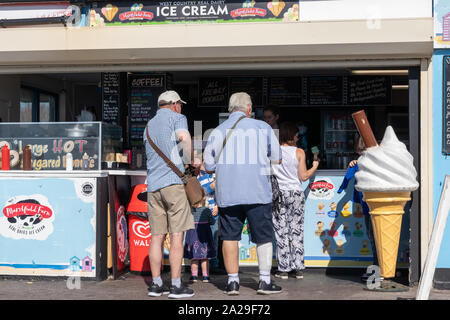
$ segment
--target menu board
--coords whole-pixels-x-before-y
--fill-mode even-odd
[[[199,78],[199,106],[202,107],[206,106],[209,107],[222,107],[228,105],[228,78],[225,77],[221,78]]]
[[[388,76],[351,76],[346,78],[347,86],[347,95],[344,104],[351,105],[365,106],[382,105],[391,105],[391,78]]]
[[[165,91],[166,86],[165,83],[165,75],[163,74],[156,75],[144,74],[133,74],[129,76],[129,96],[130,110],[129,115],[131,123],[147,122],[156,114],[157,108],[157,100],[160,94]]]
[[[230,95],[237,92],[245,92],[249,94],[251,98],[253,106],[262,106],[263,102],[263,77],[231,77],[230,80]]]
[[[120,90],[121,86],[120,77],[120,73],[101,73],[102,99],[102,121],[105,122],[115,124],[120,124]]]
[[[272,104],[280,106],[296,106],[302,104],[302,81],[300,77],[270,77],[268,83],[268,104],[271,105]]]
[[[443,56],[443,68],[444,72],[443,77],[444,82],[443,85],[443,153],[448,155],[450,152],[450,56]]]
[[[307,96],[308,105],[342,105],[343,101],[343,86],[342,77],[334,76],[310,76],[307,81],[308,85]]]

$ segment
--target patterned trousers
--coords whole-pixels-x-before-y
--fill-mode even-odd
[[[305,197],[303,191],[281,190],[282,194],[282,200],[278,209],[274,210],[272,218],[275,233],[276,245],[276,253],[278,265],[279,272],[289,272],[295,270],[301,270],[305,269],[304,262],[304,217]]]

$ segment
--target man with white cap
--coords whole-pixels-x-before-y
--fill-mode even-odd
[[[169,294],[169,298],[184,298],[194,296],[194,291],[182,285],[181,280],[181,270],[183,254],[183,246],[184,232],[190,229],[194,229],[194,221],[190,206],[181,180],[148,142],[147,135],[144,131],[144,141],[147,159],[147,184],[149,211],[149,220],[152,239],[150,243],[149,256],[152,278],[152,284],[149,289],[149,296],[160,296],[164,294]],[[192,145],[186,117],[181,114],[182,104],[186,104],[175,91],[166,91],[158,97],[158,109],[155,116],[149,121],[146,129],[152,141],[177,167],[180,171],[184,173],[185,163],[191,163],[191,157]],[[170,236],[170,252],[169,257],[171,273],[171,288],[164,286],[160,272],[162,257],[161,248],[167,232]]]

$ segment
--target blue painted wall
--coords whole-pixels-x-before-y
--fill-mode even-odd
[[[450,156],[444,156],[442,152],[443,108],[443,55],[450,55],[450,49],[443,49],[441,50],[435,50],[433,57],[433,216],[436,217],[438,207],[444,180],[446,174],[450,174]],[[440,249],[440,252],[436,268],[450,268],[450,221],[447,221],[447,225]]]

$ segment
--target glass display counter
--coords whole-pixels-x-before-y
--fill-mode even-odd
[[[0,146],[7,144],[12,153],[18,154],[21,160],[22,150],[26,145],[30,145],[32,170],[65,170],[66,164],[66,155],[70,152],[73,157],[73,170],[82,170],[82,161],[83,155],[89,159],[89,170],[101,170],[101,163],[113,159],[115,154],[122,152],[122,128],[118,126],[100,122],[34,122],[30,123],[22,122],[16,123],[0,123]],[[21,161],[17,161],[11,168],[13,170],[20,170],[21,165]]]

